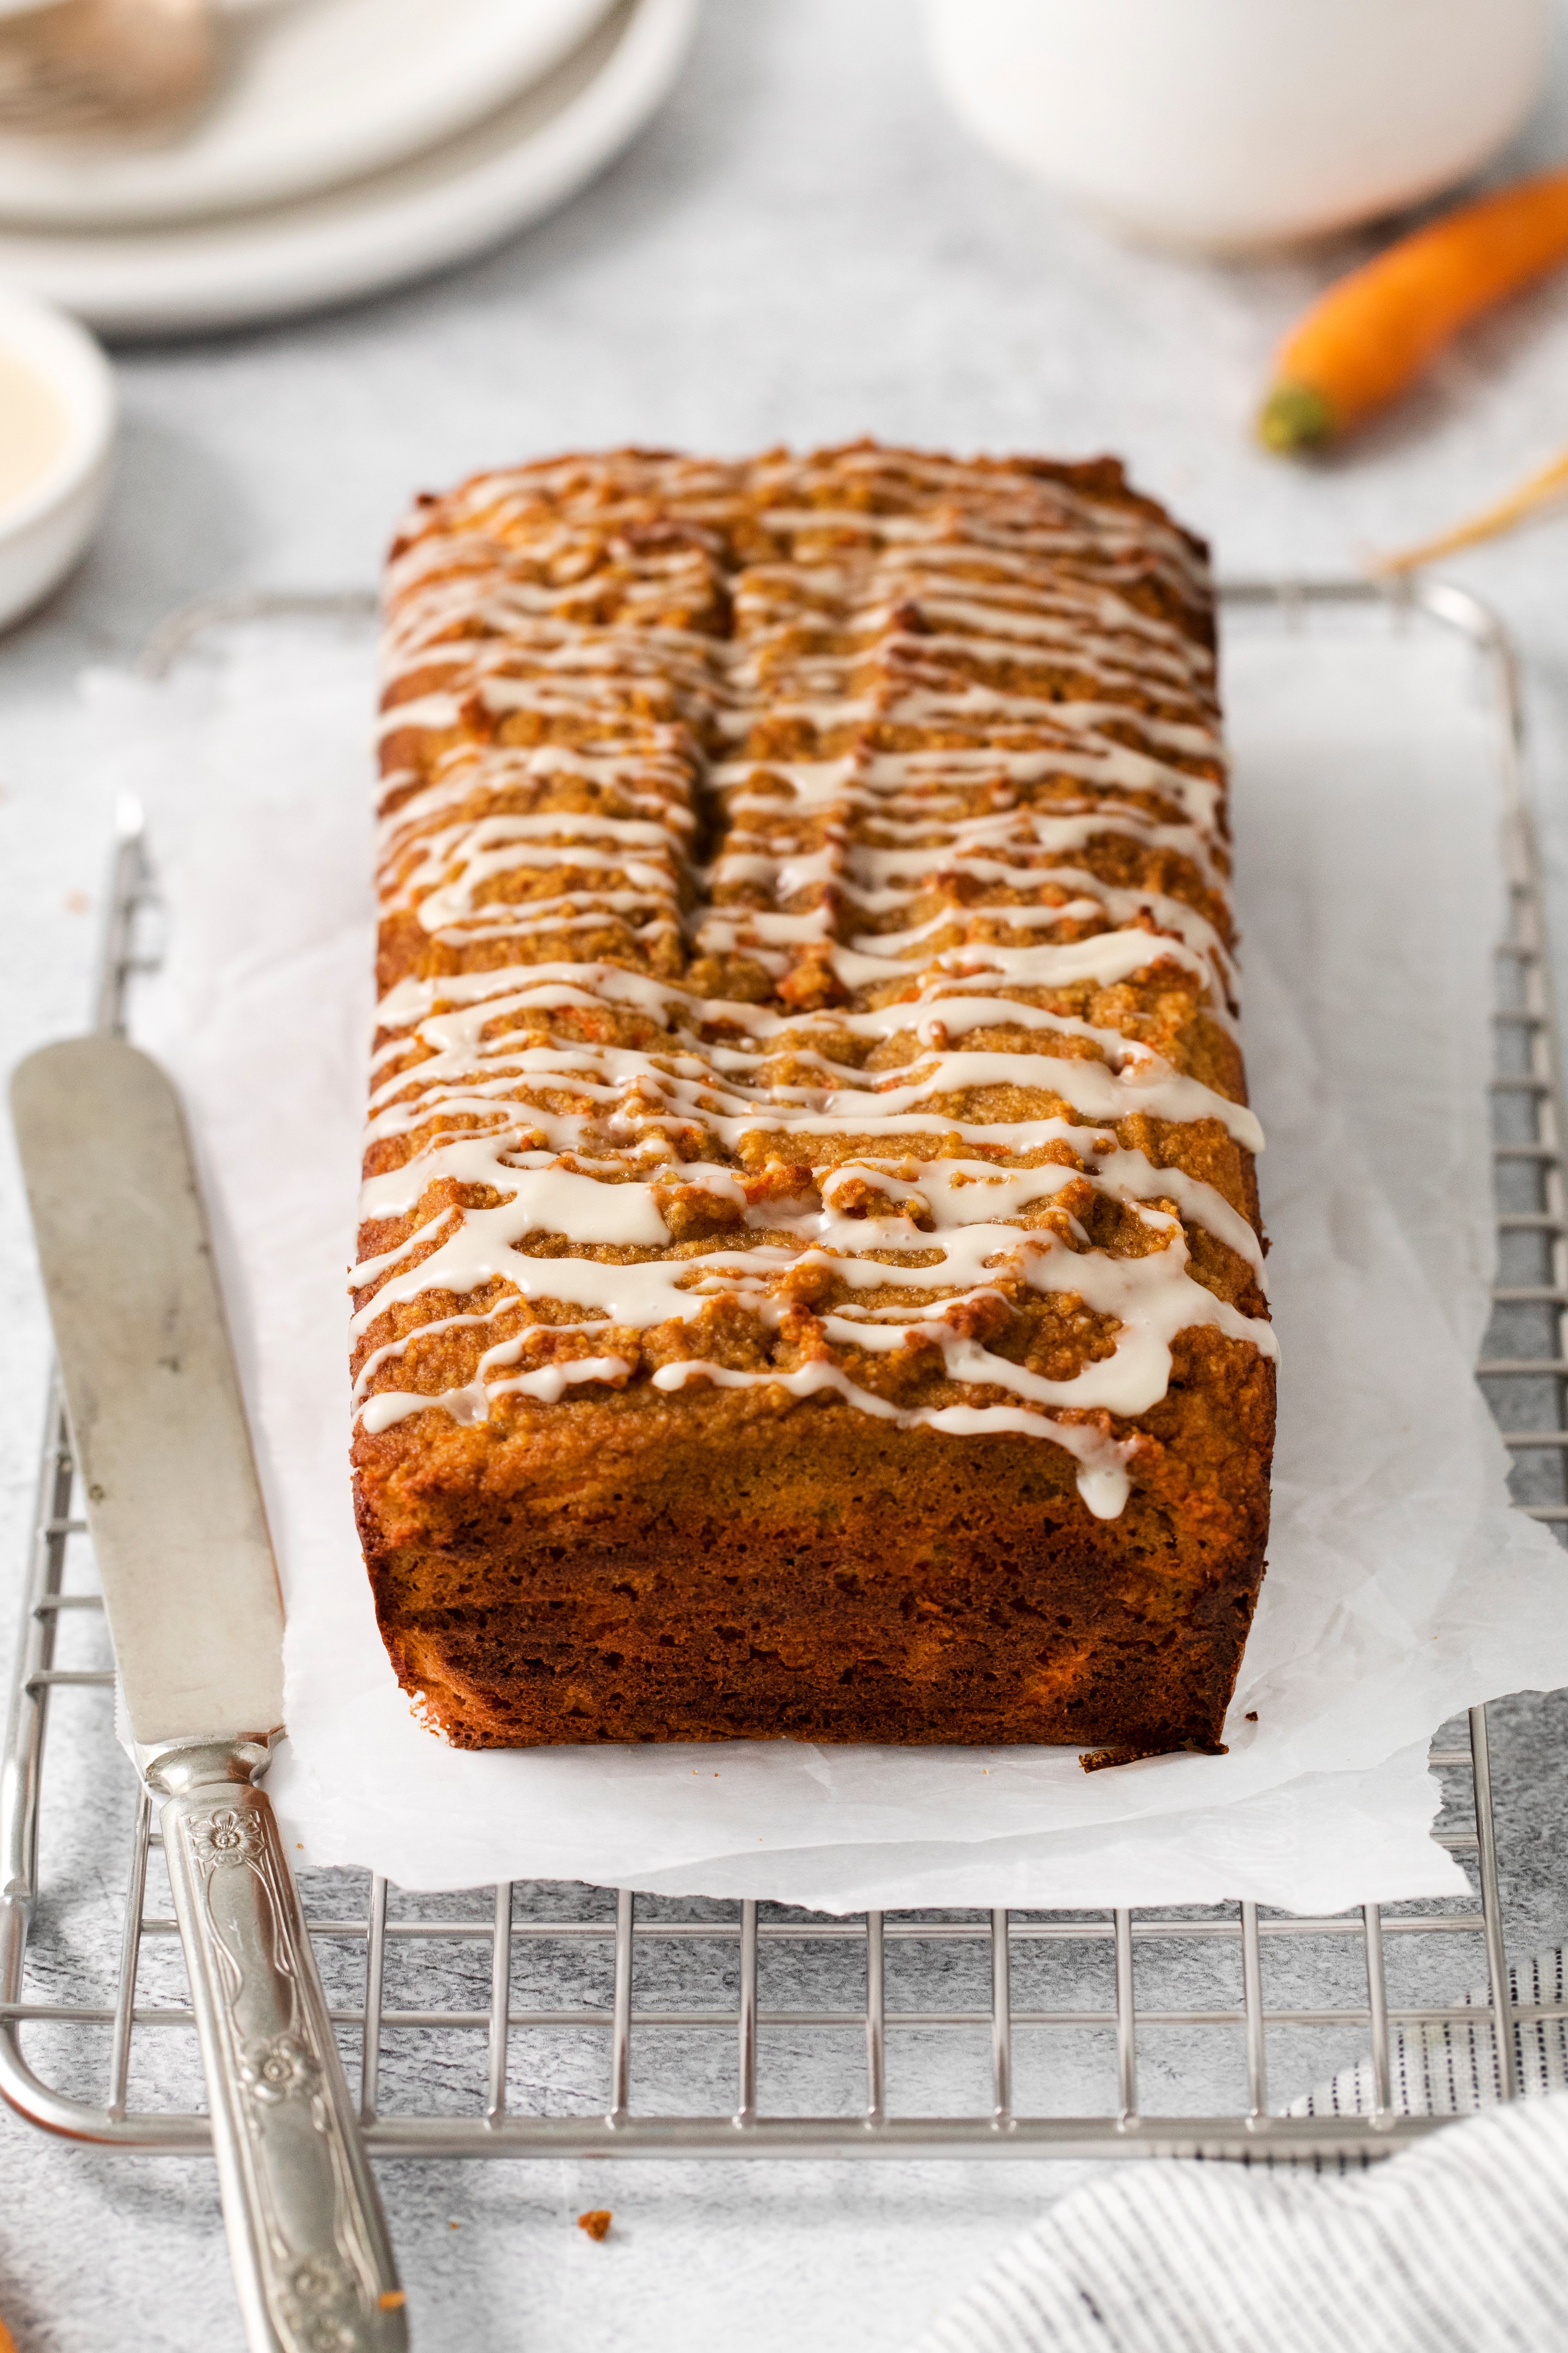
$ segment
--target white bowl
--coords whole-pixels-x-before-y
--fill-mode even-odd
[[[0,628],[5,628],[35,607],[58,585],[84,552],[100,519],[110,481],[117,408],[113,376],[103,353],[90,335],[67,315],[28,296],[0,290],[0,355],[13,356],[45,383],[59,405],[65,431],[61,448],[41,476],[0,505]]]
[[[1138,235],[1219,252],[1266,248],[1339,229],[1427,197],[1484,164],[1521,121],[1542,85],[1552,0],[923,0],[928,46],[938,80],[958,113],[988,145]]]

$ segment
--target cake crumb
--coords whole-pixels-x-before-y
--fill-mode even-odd
[[[596,2242],[603,2242],[608,2234],[612,2221],[612,2209],[597,2209],[585,2211],[577,2217],[577,2227]]]
[[[1079,1754],[1079,1760],[1081,1767],[1087,1774],[1171,1754],[1192,1753],[1205,1755],[1223,1755],[1229,1752],[1224,1743],[1209,1744],[1195,1738],[1110,1746]]]
[[[1255,1723],[1258,1721],[1258,1713],[1256,1709],[1246,1713],[1245,1720],[1250,1723]]]

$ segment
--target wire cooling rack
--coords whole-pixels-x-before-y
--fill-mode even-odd
[[[363,1873],[302,1872],[310,1924],[372,2149],[387,2156],[925,2158],[1119,2155],[1350,2158],[1386,2152],[1441,2120],[1398,2110],[1395,2082],[1404,2033],[1490,2027],[1497,2091],[1518,2094],[1521,2031],[1568,2017],[1563,2001],[1521,2001],[1507,1969],[1485,1708],[1476,1708],[1433,1748],[1447,1796],[1437,1837],[1469,1866],[1472,1895],[1308,1919],[1241,1904],[1102,1913],[932,1911],[839,1919],[754,1902],[673,1901],[552,1882],[416,1896]],[[112,1728],[112,1669],[58,1388],[49,1402],[0,1803],[0,2094],[32,2123],[68,2137],[142,2152],[200,2152],[209,2145],[188,1995],[156,1830]],[[1568,1528],[1564,1116],[1534,839],[1521,785],[1522,712],[1514,658],[1499,623],[1466,593],[1434,584],[1393,598],[1366,583],[1229,587],[1226,607],[1278,628],[1307,627],[1318,610],[1372,627],[1447,628],[1470,640],[1495,708],[1510,919],[1499,955],[1493,1109],[1500,1276],[1480,1376],[1513,1453],[1521,1509]],[[128,828],[116,845],[96,1017],[100,1030],[121,1028],[131,976],[148,961],[157,890],[140,832]],[[363,619],[370,598],[247,596],[176,615],[153,642],[145,667],[160,674],[204,631],[232,621]],[[1371,2111],[1358,2116],[1274,2113],[1268,2081],[1311,2082],[1371,2045]]]

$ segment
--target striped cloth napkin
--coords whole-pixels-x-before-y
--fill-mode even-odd
[[[1406,2113],[1474,2117],[1377,2165],[1328,2177],[1282,2167],[1168,2163],[1113,2170],[1062,2200],[921,2340],[916,2353],[1528,2353],[1568,2345],[1568,2037],[1563,2019],[1526,2021],[1515,2031],[1522,2101],[1500,2105],[1495,2041],[1484,2015],[1476,2021],[1399,2031],[1390,2038],[1393,2101]],[[1295,2113],[1367,2113],[1374,2103],[1368,2061],[1296,2105]],[[1563,2000],[1563,1954],[1557,1950],[1513,1971],[1515,1998],[1527,2004]]]

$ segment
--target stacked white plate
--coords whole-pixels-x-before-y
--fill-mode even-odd
[[[144,334],[240,325],[383,290],[479,251],[551,209],[598,172],[640,129],[673,85],[693,30],[699,0],[226,0],[226,70],[211,101],[197,121],[159,143],[0,137],[0,280],[54,301],[110,335]]]

